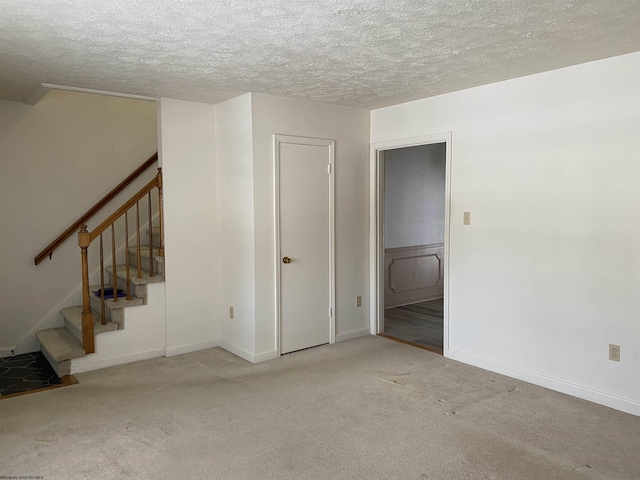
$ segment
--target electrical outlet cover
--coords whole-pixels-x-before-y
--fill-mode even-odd
[[[620,347],[619,345],[609,344],[609,360],[613,361],[620,362]]]

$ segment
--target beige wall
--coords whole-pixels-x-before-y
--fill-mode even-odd
[[[3,252],[0,258],[0,355],[9,353],[10,349],[19,344],[18,351],[31,351],[39,348],[34,336],[35,329],[54,325],[62,320],[57,311],[63,306],[79,302],[79,256],[76,241],[73,237],[55,252],[52,260],[46,260],[36,267],[33,262],[34,256],[68,226],[135,168],[157,150],[156,102],[51,90],[35,107],[15,102],[0,101],[0,244]]]

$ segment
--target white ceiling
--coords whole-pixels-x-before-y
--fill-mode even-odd
[[[0,0],[0,98],[24,102],[43,83],[140,95],[215,103],[249,91],[354,107],[375,108],[640,50],[640,0],[140,0]]]

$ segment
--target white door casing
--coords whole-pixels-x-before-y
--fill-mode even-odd
[[[449,347],[449,289],[450,239],[451,186],[451,147],[452,135],[450,131],[445,133],[393,140],[371,144],[370,157],[370,275],[370,333],[374,335],[383,333],[384,315],[384,250],[383,233],[384,207],[383,203],[384,195],[384,152],[388,150],[437,143],[446,143],[445,206],[444,276],[444,288],[443,355],[447,358]]]
[[[334,196],[333,180],[334,140],[274,135],[275,248],[277,343],[279,354],[286,353],[335,341],[334,286]],[[290,258],[290,263],[282,262],[285,257]]]

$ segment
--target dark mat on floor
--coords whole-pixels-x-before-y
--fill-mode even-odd
[[[41,352],[23,354],[12,357],[0,358],[0,397],[3,397],[16,394],[65,384],[65,381],[57,376],[55,372]]]

